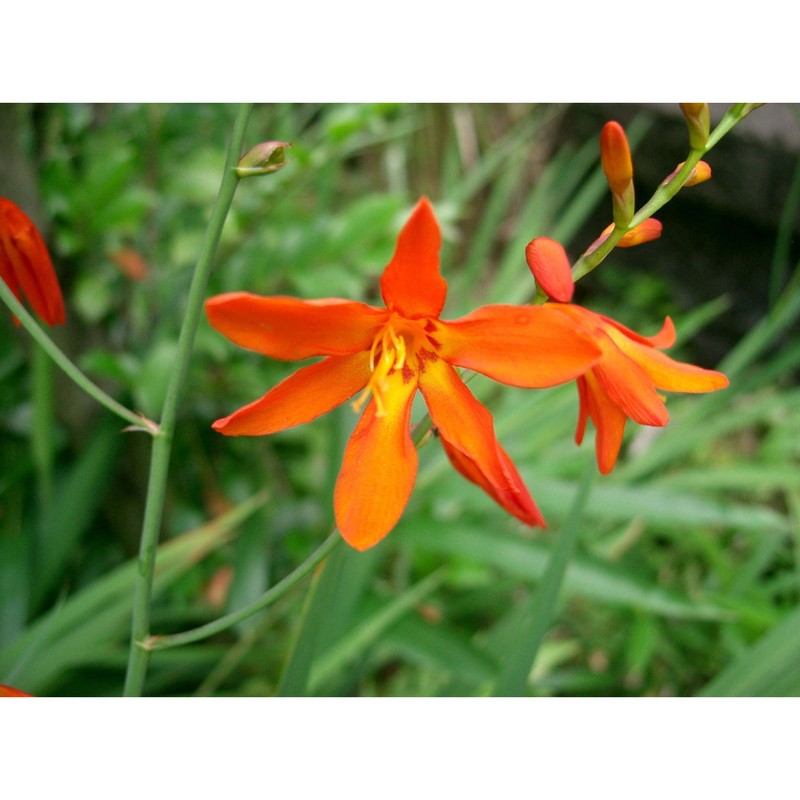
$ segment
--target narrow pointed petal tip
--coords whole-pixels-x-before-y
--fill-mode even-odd
[[[572,299],[574,292],[574,283],[568,257],[562,245],[555,240],[545,237],[537,237],[526,245],[526,260],[537,284],[552,300],[568,304]]]
[[[46,323],[51,326],[62,324],[67,320],[61,288],[47,248],[39,231],[26,214],[10,200],[0,197],[0,280],[4,281],[19,300],[26,299],[36,314]]]
[[[507,480],[501,485],[492,482],[475,460],[442,438],[441,441],[446,454],[454,469],[465,478],[478,486],[501,507],[510,514],[531,527],[547,528],[545,520],[523,482],[511,459],[498,443],[497,448],[497,456],[503,465]]]
[[[419,201],[399,234],[395,251],[381,278],[381,293],[387,308],[409,318],[438,317],[444,306],[447,290],[447,284],[440,274],[439,263],[439,253],[441,246],[441,234],[431,202],[424,196]]]

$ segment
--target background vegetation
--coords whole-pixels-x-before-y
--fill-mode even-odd
[[[498,432],[550,524],[546,531],[524,529],[452,469],[435,439],[422,449],[417,487],[401,524],[382,544],[362,555],[340,546],[321,570],[263,613],[209,640],[153,654],[146,690],[153,695],[482,695],[494,692],[539,695],[800,695],[800,497],[799,280],[790,241],[798,216],[797,179],[780,197],[782,214],[761,231],[769,244],[747,262],[758,289],[740,292],[740,276],[702,258],[735,232],[710,223],[715,211],[702,205],[706,185],[683,191],[668,208],[690,202],[695,275],[715,275],[688,297],[679,273],[668,270],[671,230],[665,210],[663,240],[614,255],[580,284],[577,301],[649,334],[672,314],[680,336],[673,355],[727,372],[732,387],[708,396],[669,398],[670,424],[664,431],[629,425],[626,448],[613,475],[593,478],[554,623],[521,681],[508,678],[529,650],[547,562],[564,531],[582,474],[593,459],[593,443],[573,444],[578,400],[574,385],[536,392],[501,387],[478,378],[469,385],[495,414]],[[526,302],[533,294],[523,246],[536,235],[558,238],[575,257],[597,236],[612,214],[593,132],[581,107],[408,105],[257,106],[247,139],[292,141],[291,164],[273,175],[242,183],[229,216],[209,294],[230,291],[378,300],[378,280],[407,212],[422,193],[432,198],[444,231],[443,273],[450,285],[446,318],[490,302]],[[234,111],[228,106],[62,105],[15,108],[2,157],[21,154],[0,193],[31,191],[65,290],[69,322],[54,338],[90,375],[128,406],[157,418],[175,350],[183,302],[217,188]],[[45,360],[5,313],[0,333],[0,681],[39,695],[118,695],[122,689],[130,628],[131,597],[150,442],[86,398]],[[153,629],[164,634],[193,627],[252,601],[306,558],[326,538],[332,523],[332,489],[355,416],[347,406],[306,426],[264,438],[225,438],[211,431],[210,422],[255,399],[295,368],[236,348],[204,323],[199,332],[178,424],[156,586]],[[644,109],[626,125],[632,142],[652,150],[665,177],[686,152],[664,155],[658,117]],[[739,174],[741,194],[754,190],[747,163],[727,165]],[[725,156],[721,147],[708,158],[714,170]],[[643,202],[656,183],[636,187]],[[732,330],[730,318],[751,320]]]

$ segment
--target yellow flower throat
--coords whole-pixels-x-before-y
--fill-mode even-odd
[[[422,321],[411,320],[395,317],[387,323],[375,337],[371,345],[369,363],[371,375],[365,390],[351,405],[355,411],[360,411],[371,395],[375,398],[376,417],[386,416],[386,399],[390,389],[389,378],[394,372],[403,371],[404,383],[424,367],[424,358],[436,358],[436,354],[422,345],[427,342],[435,349],[440,345],[425,331],[433,329],[430,322],[423,326]]]

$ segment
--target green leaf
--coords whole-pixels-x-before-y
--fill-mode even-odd
[[[800,696],[800,606],[782,618],[783,620],[725,668],[708,684],[700,691],[701,696],[754,697]]]
[[[49,613],[33,624],[0,652],[0,682],[21,686],[35,694],[43,692],[49,684],[66,670],[91,660],[98,648],[125,641],[130,633],[130,603],[139,561],[133,558],[59,604]],[[229,539],[238,524],[265,503],[265,495],[258,495],[204,526],[161,545],[158,549],[153,594],[161,592],[215,548]]]
[[[439,570],[410,587],[385,604],[376,612],[360,623],[315,660],[309,681],[311,692],[314,692],[339,670],[377,640],[383,632],[411,610],[429,594],[441,585],[445,577],[445,570]]]
[[[569,560],[577,540],[594,473],[594,464],[590,461],[575,496],[565,525],[553,547],[541,581],[526,606],[526,618],[523,625],[518,628],[516,642],[507,654],[492,691],[493,696],[522,696],[527,693],[528,677],[533,668],[540,645],[551,624]]]
[[[106,419],[79,454],[62,479],[57,483],[52,506],[44,511],[40,522],[37,552],[37,567],[34,573],[33,603],[36,608],[64,573],[84,534],[88,529],[105,495],[105,488],[113,473],[112,466],[119,452],[122,437],[117,419]]]
[[[539,581],[544,575],[551,551],[551,545],[492,529],[489,525],[478,527],[471,523],[455,523],[418,518],[413,525],[402,524],[402,535],[407,542],[420,549],[463,558],[473,559],[523,580]],[[564,582],[565,589],[570,594],[578,594],[608,605],[635,608],[674,618],[716,620],[728,618],[730,613],[708,602],[695,601],[628,573],[620,567],[608,565],[578,554],[567,567]]]

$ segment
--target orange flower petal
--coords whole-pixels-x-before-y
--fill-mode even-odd
[[[585,434],[588,414],[588,389],[585,376],[581,376],[576,381],[579,397],[579,413],[575,436],[576,444],[581,445]]]
[[[440,359],[427,362],[419,378],[419,384],[434,424],[438,429],[451,461],[461,474],[480,486],[504,508],[515,516],[532,525],[543,525],[543,520],[528,491],[507,455],[503,453],[497,441],[491,414],[472,394],[452,367]]]
[[[210,324],[236,344],[277,359],[295,360],[324,355],[346,355],[369,349],[374,336],[388,317],[386,309],[376,309],[361,303],[335,299],[305,301],[287,297],[264,297],[244,292],[234,292],[213,297],[207,300],[205,306]]]
[[[26,298],[37,315],[49,325],[63,324],[66,318],[63,296],[48,250],[37,228],[22,210],[5,198],[0,198],[0,279],[4,280],[18,299]]]
[[[351,546],[362,551],[373,546],[388,534],[398,521],[408,501],[416,478],[418,457],[409,432],[409,424],[413,398],[417,387],[416,378],[406,375],[402,369],[388,374],[383,401],[386,415],[377,417],[375,400],[371,399],[356,427],[345,450],[342,467],[337,480],[334,495],[334,506],[337,525],[343,537]]]
[[[602,474],[608,474],[613,470],[621,447],[627,417],[614,401],[607,395],[600,382],[592,373],[586,375],[586,395],[587,412],[596,426],[595,448],[598,467]]]
[[[351,398],[365,386],[369,378],[369,353],[362,352],[349,356],[331,357],[301,369],[283,381],[261,398],[239,409],[232,414],[213,423],[212,428],[226,435],[265,435],[308,422],[329,411]]]
[[[558,302],[567,303],[571,301],[574,291],[574,284],[569,259],[562,245],[557,241],[544,237],[538,237],[529,242],[526,248],[526,260],[538,286],[552,299]]]
[[[439,270],[439,252],[441,245],[441,237],[438,223],[431,204],[424,196],[417,204],[399,235],[394,255],[384,271],[381,280],[381,293],[387,308],[409,318],[438,317],[445,303],[447,285]]]
[[[442,445],[452,465],[461,475],[481,488],[506,511],[531,526],[547,527],[545,521],[523,483],[515,466],[502,447],[498,444],[498,455],[508,473],[509,479],[508,486],[501,488],[494,486],[473,460],[442,438]]]
[[[676,333],[674,325],[670,317],[666,317],[661,329],[657,334],[649,337],[643,336],[618,322],[608,317],[601,315],[594,315],[608,326],[621,332],[626,337],[632,340],[652,347],[663,348],[668,348],[673,346],[676,340]],[[618,344],[623,341],[622,337],[614,336],[613,331],[606,328],[607,331]]]
[[[641,424],[662,427],[667,424],[669,417],[663,401],[656,390],[652,379],[646,371],[619,349],[609,335],[600,331],[596,339],[604,351],[600,361],[592,368],[591,373],[602,386],[608,396],[628,417]]]
[[[630,340],[623,336],[609,331],[620,350],[637,363],[648,375],[658,389],[669,391],[692,393],[702,393],[722,389],[729,385],[729,379],[722,373],[675,360],[657,350]]]
[[[600,350],[575,321],[559,313],[557,304],[547,304],[541,307],[500,305],[485,306],[453,322],[440,322],[435,336],[442,346],[438,354],[451,364],[475,370],[506,384],[528,388],[540,388],[552,386],[574,379],[594,364],[600,356]]]

